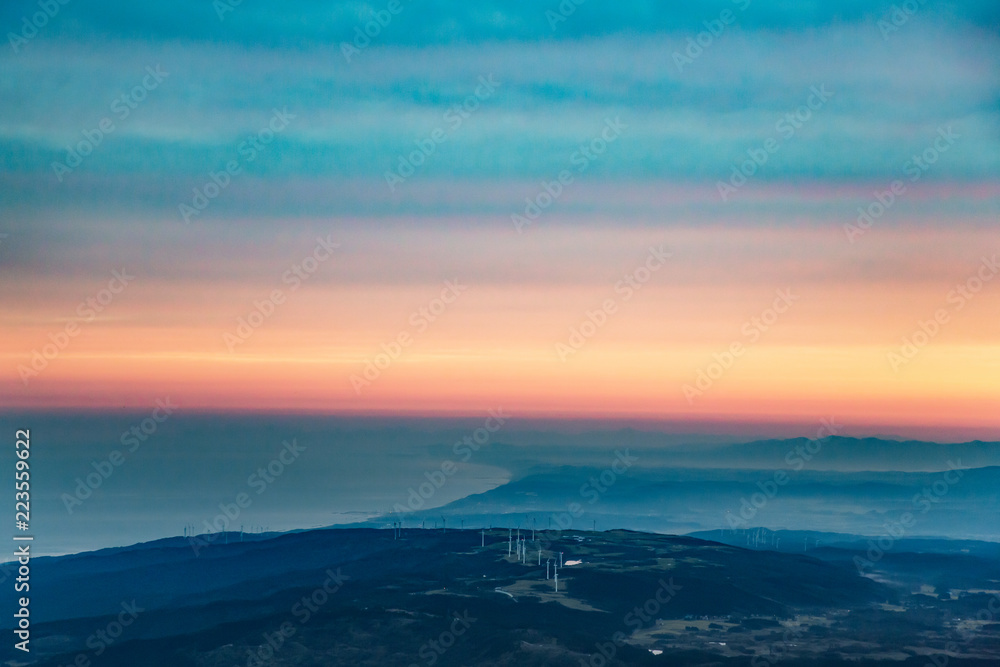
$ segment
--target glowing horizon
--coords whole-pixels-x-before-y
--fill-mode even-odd
[[[946,230],[878,229],[851,245],[838,227],[739,229],[722,226],[609,229],[551,225],[523,238],[492,228],[421,236],[424,251],[444,263],[448,240],[473,249],[437,284],[424,280],[405,287],[358,280],[355,264],[379,234],[339,229],[328,234],[340,244],[295,291],[277,259],[274,270],[248,270],[249,283],[217,284],[214,298],[206,297],[196,273],[215,269],[181,259],[177,278],[137,274],[91,323],[75,309],[102,290],[105,284],[46,286],[47,301],[26,293],[17,338],[7,337],[10,347],[50,352],[68,323],[78,321],[79,331],[52,360],[8,352],[3,356],[24,375],[0,385],[10,407],[138,407],[167,394],[192,409],[270,409],[339,412],[464,414],[498,404],[534,416],[581,415],[663,419],[720,417],[809,419],[831,414],[850,422],[994,428],[1000,423],[990,406],[995,390],[988,369],[1000,367],[997,322],[989,318],[1000,298],[989,282],[965,296],[957,289],[978,275],[992,234],[974,225]],[[912,360],[891,358],[943,309],[949,315],[939,332]],[[577,269],[549,260],[558,252],[592,257],[595,261]],[[517,242],[526,246],[516,271],[505,266]],[[302,232],[300,257],[308,257],[318,242]],[[670,254],[649,272],[650,247]],[[437,302],[449,281],[458,282],[451,303]],[[743,352],[730,358],[733,343]],[[387,267],[401,258],[381,259]]]
[[[738,7],[736,23],[694,58],[675,57],[727,2],[668,9],[635,0],[611,16],[583,10],[555,26],[530,7],[406,11],[371,44],[347,55],[341,43],[366,15],[362,8],[301,6],[302,20],[290,23],[273,9],[241,7],[222,20],[195,2],[169,11],[155,4],[120,17],[85,7],[0,56],[3,68],[0,275],[3,281],[0,401],[6,409],[140,408],[167,394],[192,410],[280,410],[346,414],[467,415],[500,405],[539,419],[607,418],[630,423],[727,420],[812,422],[832,414],[847,423],[996,434],[1000,345],[997,213],[1000,208],[996,8],[984,0],[957,7],[930,4],[892,35],[879,30],[880,13],[848,1],[791,7],[766,0]]]

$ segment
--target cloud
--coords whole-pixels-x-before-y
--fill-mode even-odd
[[[667,4],[653,0],[632,0],[613,3],[583,2],[554,29],[545,11],[559,12],[560,0],[549,0],[541,3],[488,1],[471,3],[448,0],[431,4],[401,0],[401,11],[378,36],[381,44],[420,46],[463,43],[472,44],[502,40],[526,41],[583,39],[624,33],[635,35],[703,30],[703,22],[719,16],[722,10],[746,5],[739,22],[747,29],[787,31],[829,27],[836,24],[872,21],[888,15],[894,2],[799,0],[706,0],[697,3]],[[223,42],[248,47],[307,47],[336,45],[352,36],[355,29],[386,9],[389,0],[325,2],[318,0],[296,0],[279,3],[224,0],[233,11],[218,11],[218,4],[201,0],[137,4],[119,0],[110,0],[99,4],[81,3],[65,9],[61,17],[46,28],[44,38],[120,39],[154,41]],[[990,0],[968,0],[956,3],[931,0],[921,5],[920,13],[946,21],[990,29],[1000,23],[1000,8]],[[38,10],[33,2],[6,3],[0,11],[0,25],[18,27],[23,16]]]
[[[475,44],[379,45],[348,67],[334,46],[243,49],[236,40],[189,44],[149,41],[35,43],[25,54],[0,56],[6,76],[0,84],[0,184],[14,193],[2,206],[36,206],[56,202],[147,207],[157,211],[173,209],[213,172],[238,156],[239,144],[264,126],[275,108],[289,108],[296,121],[244,170],[243,183],[261,189],[288,214],[298,209],[283,193],[313,182],[371,182],[374,208],[392,210],[408,195],[376,192],[386,172],[436,128],[447,127],[444,113],[472,93],[480,75],[493,74],[502,84],[445,142],[402,190],[426,179],[553,179],[581,144],[596,136],[606,118],[619,116],[630,126],[613,148],[588,168],[588,180],[659,180],[716,182],[775,132],[780,119],[803,106],[813,86],[826,85],[835,96],[790,138],[756,177],[759,181],[833,179],[882,180],[898,173],[907,159],[926,148],[940,126],[954,125],[964,139],[927,175],[928,179],[989,180],[1000,170],[996,37],[953,22],[935,26],[924,20],[885,41],[872,23],[836,24],[806,34],[752,30],[745,25],[717,42],[684,72],[673,66],[672,53],[684,47],[687,33],[595,37],[575,40]],[[109,116],[117,122],[115,132],[59,184],[51,164],[66,159],[67,149]],[[112,101],[141,83],[147,66],[162,66],[171,76],[123,121],[113,117]],[[221,197],[207,217],[246,211],[235,197]]]

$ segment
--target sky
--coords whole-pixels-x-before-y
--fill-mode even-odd
[[[681,9],[650,1],[561,3],[219,2],[66,3],[46,17],[36,3],[8,2],[0,12],[0,271],[0,405],[14,410],[145,410],[167,396],[185,410],[310,412],[336,414],[471,416],[501,407],[524,418],[815,423],[830,415],[856,427],[994,438],[1000,423],[1000,279],[1000,34],[1000,11],[994,2],[801,2],[761,0],[689,3]]]

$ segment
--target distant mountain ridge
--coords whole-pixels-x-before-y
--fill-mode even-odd
[[[819,440],[804,438],[755,440],[736,444],[704,443],[679,443],[654,433],[623,429],[615,432],[589,433],[572,436],[561,435],[548,443],[508,438],[482,447],[472,460],[505,468],[515,474],[526,472],[539,464],[586,466],[600,466],[617,450],[631,449],[639,458],[638,467],[666,468],[787,469],[856,472],[866,471],[935,472],[950,470],[949,461],[962,468],[978,468],[1000,466],[1000,441],[974,441],[944,444],[928,441],[833,436]],[[450,446],[438,445],[430,449],[439,456],[455,458]]]
[[[439,507],[420,507],[411,512],[393,514],[407,526],[432,525],[445,515],[449,524],[486,525],[495,520],[517,517],[522,526],[555,527],[572,514],[573,528],[616,527],[663,533],[689,533],[701,530],[763,526],[773,529],[808,530],[878,536],[886,531],[885,525],[908,512],[917,517],[907,535],[1000,541],[1000,466],[937,472],[791,470],[784,466],[759,469],[650,467],[633,469],[611,478],[606,467],[541,466],[486,493],[474,494]],[[389,518],[381,517],[358,525],[382,526]]]
[[[767,462],[777,465],[787,464],[789,459],[802,462],[804,468],[817,470],[934,472],[949,470],[953,462],[958,468],[979,468],[1000,465],[1000,442],[975,441],[947,444],[913,440],[899,441],[871,437],[863,438],[833,436],[815,441],[805,438],[778,440],[759,440],[740,445],[732,445],[721,448],[718,453],[731,467],[745,467],[738,464]]]

